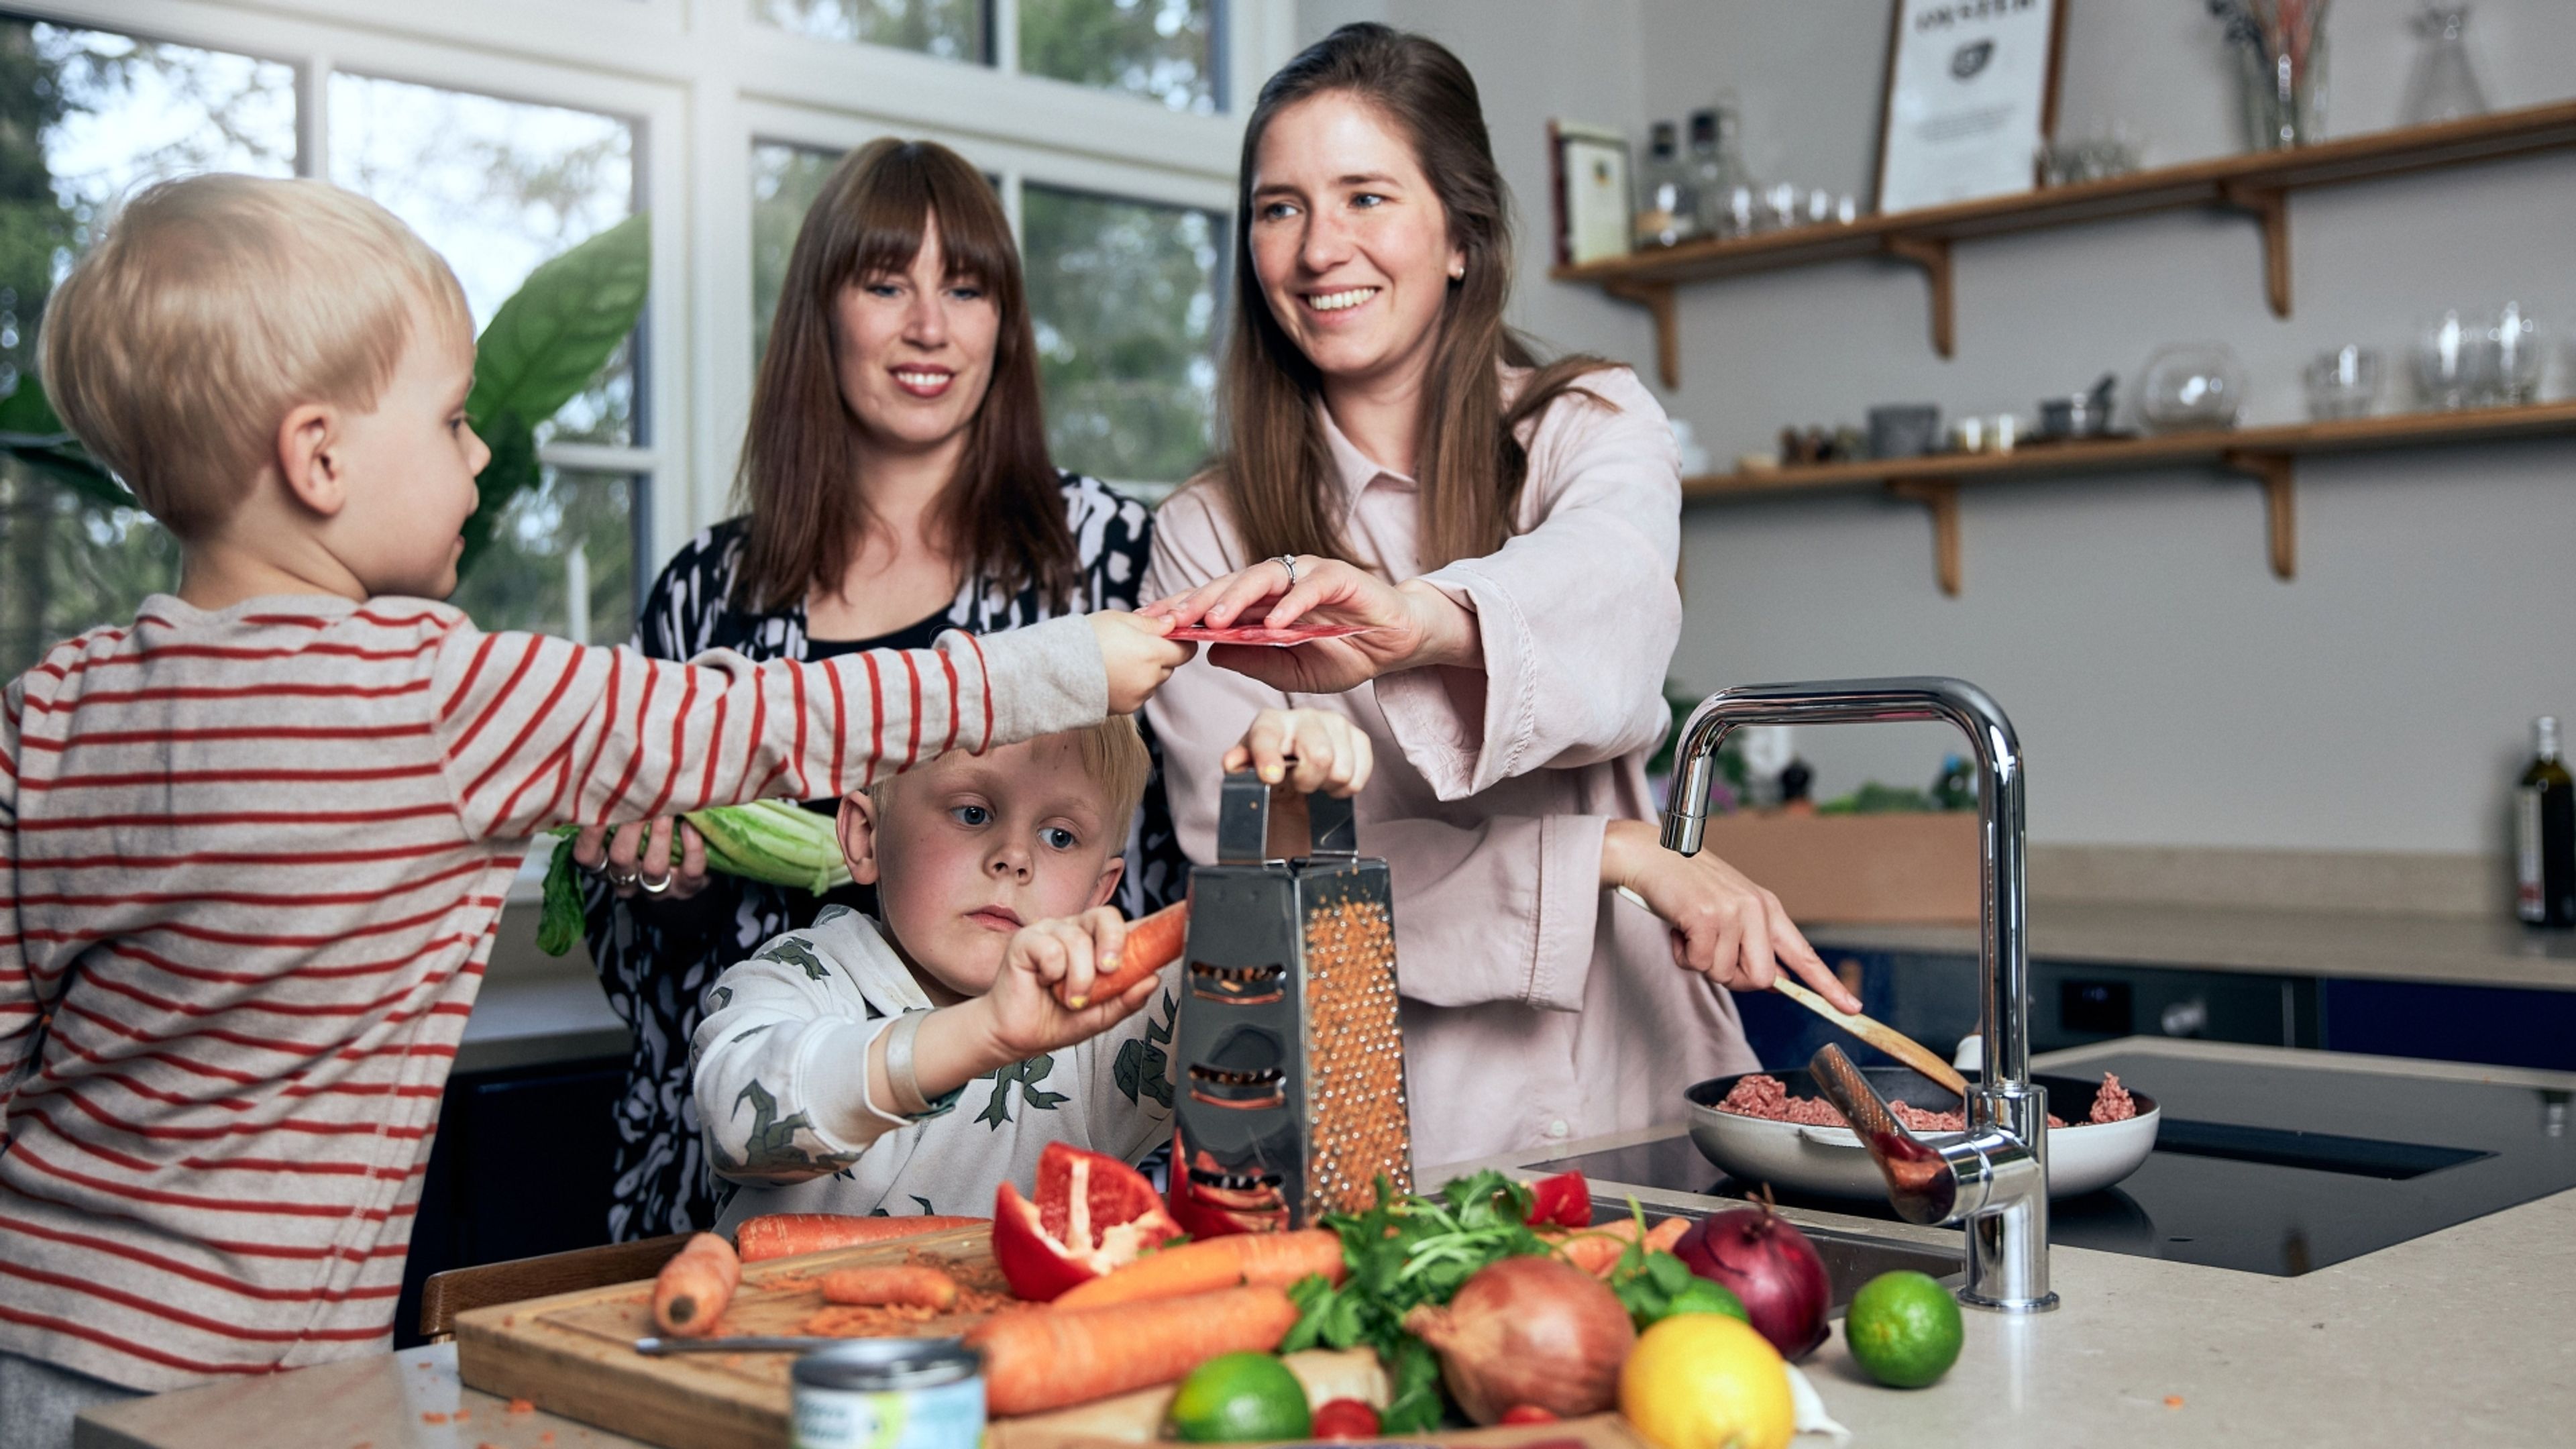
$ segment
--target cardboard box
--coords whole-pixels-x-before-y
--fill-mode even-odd
[[[1792,918],[1800,922],[1977,924],[1981,917],[1979,817],[1975,811],[1856,815],[1796,815],[1741,812],[1709,819],[1703,846],[1778,895]]]

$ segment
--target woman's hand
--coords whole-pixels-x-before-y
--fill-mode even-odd
[[[991,991],[969,1004],[984,1013],[990,1060],[969,1077],[998,1065],[1054,1050],[1097,1036],[1151,1001],[1160,988],[1160,976],[1147,976],[1117,998],[1092,1003],[1078,1010],[1065,1008],[1058,995],[1078,999],[1088,994],[1097,978],[1108,974],[1124,941],[1127,924],[1115,908],[1102,906],[1073,917],[1030,922],[1011,936]]]
[[[1281,859],[1307,854],[1313,841],[1306,796],[1317,789],[1341,798],[1353,797],[1366,786],[1373,771],[1373,751],[1368,735],[1346,716],[1325,710],[1267,708],[1260,711],[1241,742],[1230,748],[1220,763],[1226,773],[1251,767],[1272,788],[1267,820],[1266,854]]]
[[[1364,789],[1373,771],[1373,752],[1368,736],[1349,717],[1327,710],[1266,708],[1260,711],[1240,742],[1227,750],[1220,767],[1228,773],[1251,767],[1266,784],[1302,795],[1319,790],[1346,799]]]
[[[1287,693],[1336,693],[1399,670],[1436,665],[1482,668],[1481,639],[1474,614],[1420,579],[1397,586],[1349,563],[1313,555],[1296,556],[1292,588],[1289,568],[1273,558],[1144,607],[1140,612],[1182,625],[1288,627],[1298,621],[1362,626],[1370,632],[1289,647],[1215,645],[1210,660]]]
[[[581,827],[576,834],[572,857],[577,866],[606,878],[619,900],[631,900],[640,893],[663,902],[685,900],[699,894],[708,884],[705,841],[695,828],[672,816],[613,828]],[[674,836],[680,844],[677,865],[672,864]]]
[[[1862,1011],[1862,1004],[1827,967],[1788,916],[1777,897],[1707,850],[1689,858],[1663,848],[1656,825],[1645,821],[1612,820],[1605,827],[1602,857],[1602,889],[1629,888],[1669,925],[1675,964],[1708,977],[1716,985],[1739,991],[1769,990],[1784,963],[1829,1002],[1847,1014]]]

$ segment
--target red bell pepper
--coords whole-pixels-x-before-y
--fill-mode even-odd
[[[1166,1196],[1170,1214],[1194,1241],[1233,1234],[1286,1231],[1289,1227],[1287,1207],[1277,1188],[1241,1190],[1207,1186],[1193,1181],[1185,1166],[1185,1150],[1176,1131],[1174,1138],[1170,1184]],[[1211,1175],[1218,1170],[1213,1157],[1201,1151],[1197,1165]]]
[[[1580,1171],[1568,1171],[1530,1184],[1534,1199],[1528,1221],[1530,1227],[1554,1226],[1581,1228],[1591,1225],[1592,1207],[1585,1178]]]
[[[1135,1260],[1147,1250],[1182,1234],[1148,1179],[1115,1158],[1053,1142],[1043,1148],[1034,1186],[1035,1201],[1022,1197],[1014,1184],[1005,1180],[998,1189],[991,1241],[994,1256],[1015,1296],[1030,1301],[1050,1301],[1071,1288]]]

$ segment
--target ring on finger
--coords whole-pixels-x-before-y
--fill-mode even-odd
[[[1286,573],[1289,587],[1293,589],[1299,580],[1295,556],[1287,554],[1283,554],[1271,560],[1280,565]]]
[[[634,882],[645,894],[658,896],[665,893],[672,887],[674,876],[667,874],[658,878],[644,877],[639,870],[634,877]]]
[[[621,871],[603,863],[601,874],[611,885],[623,888],[633,888],[639,884],[641,878],[639,871]]]

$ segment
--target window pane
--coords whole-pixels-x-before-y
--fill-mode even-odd
[[[1020,65],[1024,72],[1155,99],[1174,109],[1210,115],[1220,107],[1216,81],[1221,59],[1215,40],[1217,0],[1020,0]]]
[[[989,54],[985,41],[986,0],[748,0],[753,19],[804,36],[848,43],[864,43],[917,51],[942,58],[984,63]]]
[[[501,514],[486,549],[450,599],[483,627],[541,630],[585,642],[623,642],[635,621],[635,553],[632,524],[640,482],[637,476],[546,468],[538,487],[520,494]]]
[[[752,313],[755,332],[753,354],[754,366],[765,350],[794,242],[803,220],[842,153],[793,145],[755,142],[752,149]]]
[[[34,365],[43,309],[52,288],[86,244],[105,209],[145,183],[211,168],[289,176],[295,161],[295,76],[291,67],[245,56],[149,42],[103,32],[0,18],[0,394]],[[107,507],[29,466],[0,458],[0,678],[20,673],[54,642],[96,624],[129,619],[142,597],[176,585],[176,543],[139,511]]]
[[[1209,454],[1216,371],[1212,352],[1224,231],[1220,219],[1208,212],[1083,195],[1028,183],[1023,190],[1024,250],[1053,457],[1057,465],[1117,481],[1182,481]]]
[[[381,202],[422,235],[455,269],[480,328],[537,265],[633,213],[635,194],[634,126],[617,117],[335,72],[330,83],[331,180]],[[604,367],[597,381],[539,429],[539,439],[623,444],[638,441],[631,343]]]

